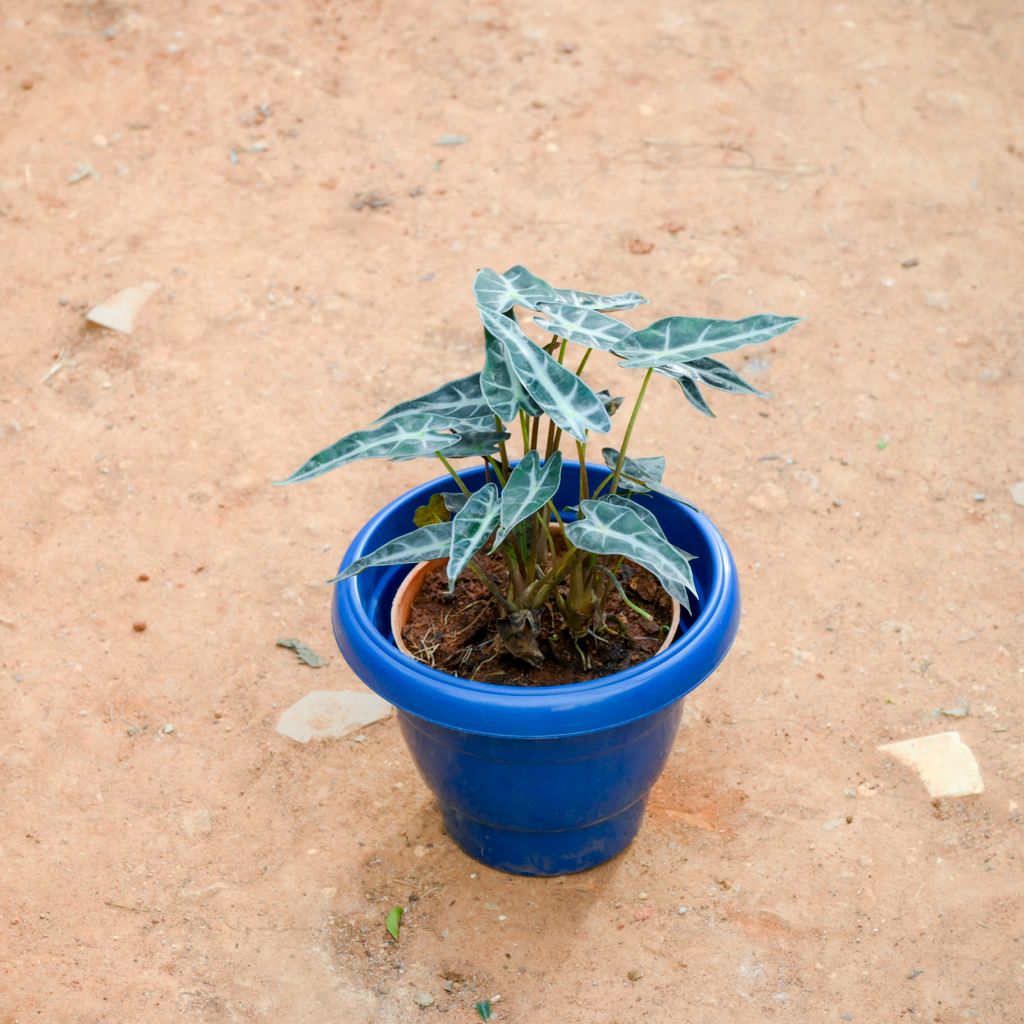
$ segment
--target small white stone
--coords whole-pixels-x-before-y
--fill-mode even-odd
[[[170,723],[166,723],[162,728],[162,732],[165,734],[171,734],[175,732],[175,726]]]
[[[977,762],[968,745],[961,740],[958,732],[950,731],[919,738],[882,745],[878,749],[893,756],[917,771],[932,798],[959,797],[982,793],[984,788]]]
[[[391,705],[372,692],[329,691],[314,691],[304,697],[282,713],[277,724],[277,732],[303,744],[312,739],[338,738],[354,730],[384,719],[390,714]]]
[[[199,834],[209,834],[213,829],[213,824],[211,815],[209,811],[205,809],[201,809],[183,814],[182,819],[182,826],[184,830],[190,837]]]
[[[124,289],[116,293],[103,302],[91,309],[86,315],[86,321],[129,335],[133,332],[135,318],[148,300],[161,287],[156,281],[147,281],[138,286]]]
[[[1012,499],[1017,506],[1024,506],[1024,480],[1019,481],[1011,487],[1010,491]]]

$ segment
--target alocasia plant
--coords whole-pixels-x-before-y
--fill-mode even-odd
[[[283,483],[307,480],[359,459],[436,457],[452,477],[459,491],[440,493],[416,512],[415,528],[349,565],[336,579],[346,579],[370,567],[446,558],[449,589],[466,570],[483,580],[498,607],[496,642],[504,652],[536,666],[544,658],[538,639],[542,622],[553,622],[575,639],[606,630],[605,607],[614,590],[631,606],[620,577],[626,559],[652,573],[669,595],[688,608],[690,593],[696,597],[689,555],[669,542],[652,513],[631,496],[653,491],[682,502],[682,497],[662,483],[666,463],[663,456],[638,457],[627,453],[645,394],[654,374],[676,380],[685,396],[702,414],[713,415],[700,386],[738,393],[763,394],[714,357],[746,345],[765,342],[791,329],[801,318],[761,314],[736,321],[672,316],[637,330],[606,312],[643,305],[647,300],[635,292],[607,295],[555,288],[518,265],[501,274],[483,268],[473,285],[483,329],[484,359],[482,370],[391,408],[368,428],[351,433],[311,457]],[[594,350],[612,355],[624,367],[644,370],[620,448],[604,447],[601,453],[611,472],[592,495],[581,468],[578,500],[569,511],[552,503],[562,479],[562,435],[572,436],[582,468],[591,435],[607,433],[622,399],[592,388],[582,375]],[[493,479],[471,495],[450,460],[482,457]],[[543,346],[526,335],[516,315],[517,307],[534,312],[533,322],[552,337]],[[487,552],[499,554],[506,569],[500,584],[484,563]],[[510,459],[508,442],[515,427],[521,432],[523,455],[517,463]],[[569,343],[585,348],[575,370],[566,365]]]

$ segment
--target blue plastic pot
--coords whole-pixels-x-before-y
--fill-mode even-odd
[[[684,612],[677,639],[660,654],[628,670],[590,681],[558,686],[524,688],[464,680],[433,669],[398,651],[391,636],[390,613],[394,593],[411,566],[375,568],[335,585],[332,623],[341,652],[352,669],[368,686],[396,707],[401,729],[420,773],[437,798],[449,834],[467,854],[494,868],[523,875],[556,875],[584,870],[610,859],[631,843],[641,823],[647,796],[671,752],[682,713],[683,698],[711,674],[728,652],[739,626],[740,598],[734,562],[722,536],[705,516],[657,494],[638,499],[655,514],[670,541],[697,557],[692,564],[699,596],[692,617]],[[347,550],[342,566],[413,528],[413,512],[435,492],[451,489],[451,478],[442,477],[412,490],[383,509],[364,526]],[[561,508],[578,500],[578,463],[566,462],[557,502]],[[469,489],[477,489],[486,481],[482,466],[462,474]],[[592,491],[608,473],[607,468],[587,465]]]

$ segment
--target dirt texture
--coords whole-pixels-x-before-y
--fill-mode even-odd
[[[623,593],[635,607],[630,607],[610,581],[603,609],[604,625],[575,640],[550,604],[537,611],[531,620],[537,631],[521,628],[510,636],[511,649],[502,638],[502,620],[509,623],[483,581],[468,571],[461,575],[450,594],[443,563],[430,569],[410,606],[408,619],[401,632],[408,652],[417,660],[461,678],[514,686],[564,685],[602,677],[648,660],[663,647],[673,616],[673,601],[650,572],[630,562],[624,562],[616,576]],[[484,555],[477,561],[504,593],[510,573],[500,556]],[[525,645],[531,654],[539,652],[542,659],[538,664],[509,654]],[[567,600],[569,588],[565,583],[559,589]],[[646,612],[646,620],[636,609]]]
[[[762,1024],[765,1020],[1014,1024],[1024,1003],[1022,516],[1010,490],[1024,475],[1020,283],[1024,182],[1022,9],[1002,1],[583,3],[73,2],[6,0],[0,11],[0,894],[0,1022],[474,1021],[474,1002],[500,994],[492,1019],[507,1024]],[[734,318],[765,310],[808,317],[791,335],[730,361],[775,400],[713,395],[717,421],[698,417],[668,380],[654,381],[632,450],[668,456],[667,481],[709,512],[732,545],[746,609],[737,644],[719,672],[687,701],[684,727],[634,847],[583,876],[537,881],[492,873],[454,849],[390,719],[344,739],[301,745],[274,732],[279,713],[311,691],[361,687],[333,650],[325,584],[358,527],[384,502],[436,473],[427,463],[364,463],[300,488],[271,487],[312,452],[410,395],[478,368],[482,355],[469,284],[476,267],[521,263],[565,286],[640,290],[653,298],[632,323],[681,311]],[[984,794],[933,804],[915,773],[877,750],[879,744],[956,728],[980,763]],[[130,336],[85,326],[84,313],[116,290],[158,281]],[[589,379],[631,399],[639,382],[595,357]],[[331,661],[315,670],[275,643],[295,637]],[[383,928],[394,904],[406,907],[398,945]]]

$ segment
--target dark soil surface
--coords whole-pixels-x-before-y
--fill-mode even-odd
[[[659,651],[672,619],[672,602],[654,577],[644,569],[626,561],[618,576],[630,601],[653,616],[648,621],[630,607],[613,587],[607,601],[605,628],[580,638],[576,643],[551,608],[543,609],[538,642],[545,659],[538,667],[506,653],[499,638],[500,609],[481,579],[468,573],[460,577],[453,593],[449,593],[443,564],[430,571],[410,610],[410,618],[402,632],[408,650],[419,660],[435,668],[463,678],[517,686],[562,685],[599,678],[643,662]],[[500,586],[507,584],[507,571],[498,556],[488,556],[480,560]]]

